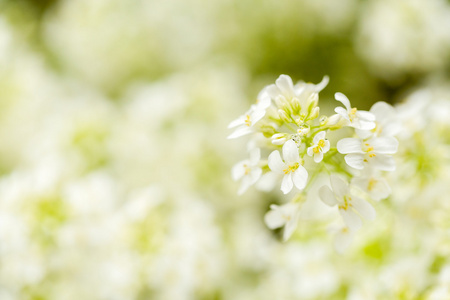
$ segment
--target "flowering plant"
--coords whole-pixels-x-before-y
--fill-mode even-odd
[[[313,192],[311,187],[321,174],[326,174],[329,178],[330,185],[324,184],[318,191],[317,195],[327,206],[336,207],[342,218],[342,226],[336,235],[335,246],[338,251],[343,251],[362,224],[361,218],[373,220],[376,214],[371,202],[387,198],[390,193],[390,188],[383,176],[383,171],[394,171],[396,166],[392,155],[397,152],[398,142],[394,136],[402,129],[396,118],[395,108],[384,102],[376,102],[369,111],[363,111],[351,106],[349,99],[342,93],[335,93],[335,99],[344,105],[335,108],[335,114],[328,116],[320,116],[319,92],[325,88],[329,80],[326,75],[318,85],[302,82],[294,85],[292,79],[286,75],[281,75],[275,83],[266,87],[258,94],[257,101],[246,113],[230,123],[229,127],[235,130],[227,137],[231,139],[249,135],[251,139],[248,145],[249,159],[240,162],[232,168],[232,179],[241,181],[239,195],[253,185],[262,190],[269,191],[278,185],[283,194],[297,193],[290,201],[280,206],[273,204],[265,217],[266,225],[272,229],[284,227],[283,239],[287,240],[296,229],[299,213],[307,195]],[[266,160],[261,159],[262,153],[268,155]]]

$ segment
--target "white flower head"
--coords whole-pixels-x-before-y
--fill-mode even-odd
[[[339,212],[348,228],[352,230],[357,230],[362,226],[362,222],[360,216],[366,219],[371,220],[375,219],[376,213],[373,207],[366,201],[350,193],[350,187],[346,182],[337,176],[331,174],[330,178],[332,190],[329,186],[324,186],[319,189],[319,196],[324,203],[330,206],[338,206]]]
[[[234,132],[227,137],[229,139],[237,138],[254,132],[252,127],[265,116],[266,112],[266,108],[265,106],[266,102],[262,101],[261,104],[252,105],[250,109],[246,113],[230,123],[228,128],[236,128]]]
[[[302,161],[300,158],[298,148],[296,144],[293,140],[288,140],[283,146],[282,150],[283,154],[284,162],[281,158],[280,152],[276,150],[271,153],[268,158],[268,164],[270,169],[275,173],[279,174],[284,175],[281,186],[281,191],[285,194],[289,193],[292,189],[294,184],[299,190],[303,190],[305,188],[308,177],[308,173],[306,169],[302,166]]]
[[[347,120],[348,126],[363,130],[370,130],[375,128],[375,117],[372,113],[365,111],[357,110],[356,108],[352,108],[349,100],[344,94],[340,93],[335,93],[335,99],[341,102],[345,107],[345,109],[341,107],[336,107],[335,110],[336,113],[346,120]]]
[[[390,155],[397,152],[398,146],[398,141],[393,137],[375,137],[368,140],[364,140],[355,138],[344,138],[337,142],[337,150],[342,154],[346,154],[345,159],[346,163],[351,167],[361,170],[366,166],[370,166],[376,169],[387,171],[394,171],[396,167],[394,158]]]
[[[270,207],[272,209],[268,212],[267,212],[264,219],[266,224],[270,229],[274,229],[279,228],[284,226],[283,239],[285,241],[289,239],[292,234],[296,229],[299,217],[300,208],[300,204],[291,202],[280,206],[272,204]]]
[[[313,142],[313,146],[312,146],[307,149],[307,153],[308,155],[313,157],[315,162],[317,163],[321,162],[323,158],[323,154],[329,151],[330,149],[330,143],[325,137],[326,134],[325,131],[321,131],[314,136]]]
[[[262,169],[258,165],[260,158],[260,148],[255,148],[250,151],[250,159],[244,160],[236,164],[232,169],[232,176],[233,180],[238,181],[236,180],[241,180],[241,185],[238,191],[239,195],[243,194],[250,186],[257,182],[260,177],[262,173]]]
[[[358,136],[364,139],[367,139],[371,137],[391,136],[395,136],[402,130],[402,126],[400,120],[396,111],[394,107],[387,103],[380,100],[371,107],[370,111],[376,118],[375,122],[376,126],[371,130],[367,130],[355,129]]]

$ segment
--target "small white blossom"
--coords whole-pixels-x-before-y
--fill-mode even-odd
[[[340,213],[346,225],[352,230],[356,230],[360,228],[362,224],[360,217],[361,216],[369,220],[375,219],[376,213],[373,207],[366,201],[350,193],[350,189],[347,183],[343,180],[335,175],[331,175],[330,179],[332,190],[329,186],[324,186],[319,189],[319,195],[322,201],[329,206],[333,206],[337,205]]]
[[[255,148],[250,151],[250,159],[244,160],[236,164],[232,169],[232,174],[233,180],[237,181],[241,179],[241,185],[238,191],[239,196],[243,193],[260,178],[262,173],[262,169],[258,165],[260,158],[260,148]]]
[[[376,126],[370,130],[366,130],[356,129],[358,136],[364,139],[372,137],[391,136],[396,136],[400,132],[402,128],[400,120],[394,107],[385,102],[381,101],[376,103],[371,107],[370,111],[376,118],[375,122]]]
[[[270,207],[272,209],[268,212],[267,212],[264,219],[266,224],[270,229],[274,229],[279,228],[284,226],[283,239],[284,241],[288,240],[297,227],[298,219],[299,219],[300,205],[297,203],[292,203],[292,202],[280,206],[272,204]]]
[[[314,161],[317,163],[321,162],[323,158],[323,154],[329,151],[330,149],[330,142],[324,138],[326,134],[325,131],[320,131],[322,132],[317,133],[314,138],[313,141],[313,146],[309,147],[307,150],[307,154],[310,156],[314,157]]]
[[[364,169],[365,166],[369,165],[377,169],[387,171],[395,171],[395,159],[389,154],[393,154],[397,152],[398,142],[394,137],[375,137],[368,140],[363,140],[356,138],[344,138],[337,142],[337,150],[342,154],[347,154],[344,159],[348,165],[356,169]]]
[[[335,93],[335,99],[341,102],[345,107],[345,109],[341,107],[336,107],[334,111],[347,121],[347,126],[353,127],[357,129],[366,130],[370,130],[376,127],[374,122],[376,118],[372,113],[365,111],[357,110],[356,108],[352,108],[349,100],[344,94],[340,93]]]
[[[284,175],[281,186],[281,191],[285,194],[289,193],[292,189],[294,184],[300,190],[305,188],[308,176],[307,170],[302,166],[302,164],[297,146],[295,142],[289,139],[282,147],[284,162],[281,158],[280,153],[277,149],[271,153],[268,158],[268,164],[270,169],[275,173]]]
[[[266,109],[271,105],[271,99],[265,88],[258,94],[257,103],[252,105],[251,107],[246,113],[230,123],[228,128],[236,128],[234,132],[227,137],[229,139],[237,138],[251,133],[253,132],[253,126],[264,117],[266,113]]]

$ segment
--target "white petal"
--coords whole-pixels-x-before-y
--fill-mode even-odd
[[[320,140],[325,139],[325,135],[326,135],[325,131],[321,131],[319,132],[315,135],[315,136],[313,140],[313,143],[317,145]]]
[[[354,196],[352,196],[352,198],[351,203],[356,211],[363,217],[368,220],[374,220],[376,216],[376,212],[372,205],[371,205],[366,201],[358,197]]]
[[[310,146],[312,147],[308,147],[307,152],[308,156],[313,156],[314,152],[313,153],[314,146]]]
[[[252,184],[252,179],[248,176],[244,176],[242,179],[240,187],[238,191],[238,195],[242,195]]]
[[[275,150],[269,155],[268,160],[268,164],[270,169],[275,172],[280,173],[284,173],[283,170],[285,169],[285,165],[281,158],[280,153],[278,150]]]
[[[370,162],[371,166],[380,170],[387,171],[395,171],[396,167],[394,158],[392,156],[388,155],[379,154],[372,158]]]
[[[321,152],[317,153],[315,153],[314,156],[314,160],[316,163],[320,163],[322,161],[323,157],[323,153]]]
[[[347,110],[341,107],[336,107],[335,110],[336,113],[341,117],[347,120],[349,120],[349,116]]]
[[[251,113],[251,125],[249,126],[252,126],[257,123],[257,122],[263,118],[266,112],[265,110],[261,109],[256,109],[255,111]]]
[[[329,77],[326,75],[325,75],[322,80],[321,82],[316,85],[315,86],[315,92],[320,92],[322,90],[328,85],[329,81]]]
[[[346,225],[352,230],[357,230],[362,227],[362,222],[360,218],[356,213],[349,209],[345,210],[343,209],[339,209],[339,211]]]
[[[279,95],[280,94],[280,90],[278,88],[275,84],[272,84],[268,86],[267,85],[266,90],[267,92],[271,98],[275,100]]]
[[[228,126],[228,128],[233,128],[237,126],[242,125],[244,124],[246,119],[246,115],[243,115],[239,117],[231,122]]]
[[[367,111],[359,110],[357,110],[355,115],[361,120],[367,121],[374,122],[376,119],[375,115]]]
[[[344,253],[351,243],[354,237],[354,232],[352,231],[348,228],[345,228],[341,230],[336,234],[334,242],[334,246],[337,252],[341,254]]]
[[[372,132],[370,130],[366,130],[356,129],[355,130],[359,138],[360,137],[362,139],[366,139],[370,137],[371,135],[372,137]]]
[[[328,186],[322,186],[319,190],[319,196],[322,201],[326,204],[330,206],[333,206],[337,204],[338,203],[336,199],[335,195]]]
[[[293,163],[299,162],[300,160],[298,148],[296,144],[293,140],[288,140],[283,146],[282,150],[283,152],[283,157],[286,164],[289,165]]]
[[[382,101],[379,101],[372,105],[370,112],[374,114],[376,117],[376,121],[381,121],[388,118],[392,118],[395,116],[396,112],[394,108],[394,107],[387,103]]]
[[[256,182],[255,188],[261,191],[267,192],[272,191],[275,186],[279,180],[281,176],[277,173],[273,172],[268,172],[261,177],[257,183]]]
[[[278,79],[276,81],[276,85],[280,90],[283,95],[288,98],[288,100],[292,98],[294,95],[294,86],[291,78],[287,75],[280,75]]]
[[[281,187],[281,191],[285,194],[289,193],[292,190],[293,186],[292,176],[290,175],[293,173],[288,173],[290,174],[285,174],[283,177]]]
[[[341,154],[356,153],[363,153],[361,149],[361,140],[356,138],[344,138],[340,140],[339,140],[337,144],[337,149]]]
[[[271,104],[271,100],[270,95],[265,87],[259,94],[257,98],[258,102],[257,103],[257,109],[261,109],[264,110],[268,108]]]
[[[357,119],[357,123],[356,124],[352,123],[352,126],[358,129],[365,130],[371,130],[375,128],[376,127],[376,123],[372,121],[367,121],[359,119]]]
[[[394,137],[386,136],[385,137],[381,137],[370,139],[372,140],[367,141],[374,149],[373,151],[377,153],[384,154],[393,154],[397,152],[399,142]]]
[[[236,130],[231,134],[226,138],[228,139],[232,139],[236,138],[249,134],[253,132],[252,129],[247,126],[244,125],[244,126],[236,128]]]
[[[335,195],[339,198],[343,198],[345,195],[349,194],[349,188],[348,183],[336,175],[331,175],[330,178],[331,186]]]
[[[287,222],[286,222],[283,234],[283,241],[287,241],[291,236],[293,234],[297,227],[298,221],[298,213],[293,213],[295,214],[291,215],[291,220],[290,220]]]
[[[251,173],[247,176],[251,179],[251,185],[252,185],[258,181],[262,174],[262,169],[258,167],[254,167],[250,172]]]
[[[286,220],[283,217],[282,213],[277,205],[271,205],[271,211],[267,212],[264,218],[264,220],[267,226],[271,229],[275,229],[281,227],[285,224]]]
[[[361,170],[364,168],[364,154],[354,153],[350,154],[347,154],[344,158],[347,164],[351,167],[356,169]]]
[[[349,99],[343,94],[338,92],[339,93],[335,93],[335,99],[339,101],[346,107],[347,111],[352,109],[351,108],[351,107]]]
[[[369,191],[370,196],[373,200],[378,201],[379,201],[388,197],[391,193],[391,189],[385,179],[381,178],[374,183]]]
[[[249,163],[247,159],[236,164],[232,167],[232,177],[235,182],[245,175],[245,169],[244,165]]]
[[[330,142],[327,140],[325,140],[325,145],[322,150],[322,153],[325,153],[329,151],[330,149]]]
[[[401,123],[394,121],[383,125],[380,135],[385,136],[395,136],[401,132],[403,128],[401,124]]]
[[[250,165],[254,166],[258,164],[260,159],[260,150],[259,148],[255,148],[250,151],[250,160],[249,158]]]
[[[308,173],[306,169],[302,166],[300,165],[296,171],[294,173],[293,171],[292,178],[293,182],[295,185],[299,190],[303,190],[305,188],[307,181],[308,177]]]

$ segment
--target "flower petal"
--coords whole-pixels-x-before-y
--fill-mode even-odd
[[[342,229],[336,234],[334,241],[334,246],[337,252],[341,254],[344,253],[351,243],[354,237],[354,232],[349,229],[349,228],[346,227]]]
[[[356,196],[352,196],[352,198],[351,202],[355,210],[363,217],[368,220],[374,220],[376,216],[376,212],[372,205],[370,204],[366,201]]]
[[[321,82],[316,85],[315,86],[314,91],[318,93],[319,92],[322,90],[328,85],[329,81],[329,77],[326,75],[325,75],[322,80]]]
[[[356,213],[349,209],[345,210],[346,209],[339,209],[339,211],[346,225],[352,230],[357,230],[362,227],[362,222],[360,218]]]
[[[373,151],[377,153],[384,154],[393,154],[397,152],[399,143],[398,142],[396,138],[388,136],[383,137],[373,138],[366,142],[375,149]]]
[[[349,190],[348,183],[336,175],[331,175],[330,178],[331,185],[334,193],[338,198],[342,198],[346,195],[349,194]]]
[[[293,171],[292,178],[293,182],[295,185],[299,190],[303,190],[305,188],[307,181],[308,177],[308,173],[306,169],[302,166],[300,165],[296,171],[294,173]]]
[[[228,128],[233,128],[244,124],[246,119],[246,115],[243,115],[239,117],[231,122],[228,126]]]
[[[275,229],[281,227],[285,224],[286,220],[283,217],[281,210],[280,211],[279,206],[275,205],[271,205],[271,210],[266,213],[264,219],[266,226],[271,229]]]
[[[322,161],[323,157],[323,153],[321,152],[317,153],[315,153],[314,156],[314,160],[316,163],[320,163]]]
[[[357,129],[366,130],[371,130],[375,128],[376,127],[376,123],[372,121],[367,121],[360,119],[358,119],[357,124],[353,124],[353,127]]]
[[[260,155],[260,150],[259,148],[255,148],[250,151],[250,160],[249,158],[250,165],[254,166],[258,164],[261,156]]]
[[[337,204],[338,203],[336,199],[335,195],[332,191],[328,186],[322,186],[319,190],[319,196],[322,201],[326,204],[330,206],[333,206]]]
[[[354,153],[350,153],[352,154],[347,154],[344,158],[346,162],[350,167],[360,170],[364,169],[364,154]]]
[[[279,180],[281,176],[277,173],[273,172],[269,172],[265,174],[264,174],[258,181],[255,186],[255,188],[261,191],[267,192],[272,191],[275,186]]]
[[[339,93],[335,93],[335,98],[338,102],[339,101],[346,107],[347,111],[351,110],[351,107],[349,99],[343,94],[338,92]]]
[[[282,180],[281,189],[281,191],[285,194],[289,193],[292,189],[293,188],[292,173],[288,173],[290,174],[285,174]]]
[[[241,183],[240,187],[238,191],[238,195],[242,195],[253,183],[252,184],[252,179],[248,176],[244,176],[241,181]]]
[[[363,153],[361,147],[361,140],[356,138],[342,138],[344,139],[339,140],[337,144],[337,148],[338,152],[342,154],[355,153]]]
[[[325,131],[322,131],[318,132],[315,136],[313,140],[313,143],[317,145],[320,140],[325,139],[326,132]]]
[[[244,176],[245,172],[245,168],[244,165],[249,163],[247,159],[236,164],[232,167],[232,179],[235,181],[239,180],[240,178]]]
[[[227,139],[232,139],[236,138],[249,134],[253,132],[252,129],[247,126],[243,125],[243,126],[236,128],[234,132],[227,137]]]
[[[349,120],[349,116],[347,110],[341,107],[336,107],[335,110],[336,113],[341,117],[347,120]]]
[[[276,85],[280,90],[283,95],[289,100],[293,97],[294,97],[294,86],[291,77],[287,75],[280,75],[278,79],[276,81]]]
[[[281,158],[280,153],[278,150],[275,150],[269,155],[268,160],[268,164],[270,169],[275,172],[280,173],[284,173],[283,171],[285,167],[285,165]]]
[[[325,140],[325,145],[322,150],[322,153],[325,153],[329,151],[330,149],[330,142],[327,140]]]
[[[287,241],[292,235],[293,234],[297,227],[298,221],[298,212],[294,212],[291,216],[291,218],[290,220],[286,222],[283,234],[283,241]]]
[[[288,140],[283,146],[282,150],[283,152],[283,156],[285,163],[289,165],[300,161],[300,159],[297,144],[292,140]]]
[[[356,112],[356,116],[361,120],[367,121],[374,122],[376,119],[375,115],[370,112],[361,110],[357,110]]]
[[[389,155],[377,154],[379,155],[377,155],[371,159],[371,165],[375,168],[385,171],[395,171],[396,167],[395,161],[393,157]]]

